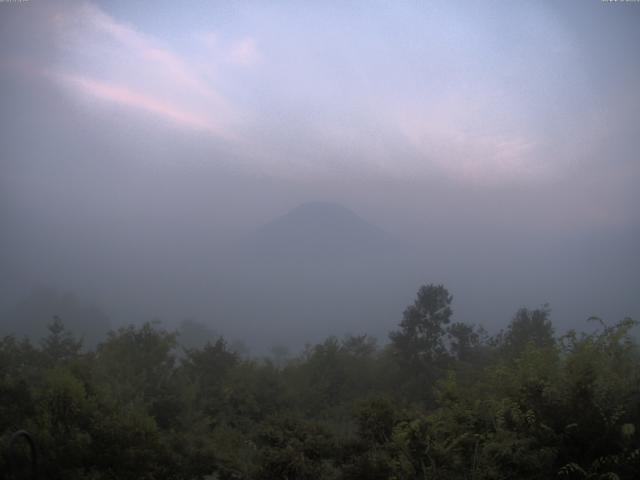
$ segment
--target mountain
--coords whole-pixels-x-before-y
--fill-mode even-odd
[[[352,259],[365,257],[386,256],[397,246],[389,234],[368,222],[344,206],[335,203],[323,202],[309,202],[301,205],[261,227],[250,236],[242,246],[244,253],[254,258],[281,260],[315,260],[328,261]]]
[[[413,293],[418,280],[410,271],[407,250],[389,234],[342,205],[324,202],[310,202],[299,206],[258,228],[237,244],[213,270],[211,279],[205,283],[209,289],[209,299],[216,304],[216,317],[226,324],[231,336],[253,339],[264,347],[277,344],[301,345],[303,341],[319,341],[328,335],[350,332],[368,332],[384,337]],[[222,324],[218,330],[226,329]]]

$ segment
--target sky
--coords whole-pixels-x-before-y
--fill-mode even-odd
[[[144,285],[175,272],[187,272],[199,259],[302,203],[321,199],[345,205],[370,222],[421,248],[435,267],[423,277],[457,284],[463,293],[473,297],[478,283],[496,285],[489,295],[508,309],[523,303],[559,305],[559,314],[585,316],[603,298],[602,314],[640,316],[639,239],[640,55],[640,4],[633,2],[570,1],[400,2],[217,2],[45,1],[0,2],[0,217],[3,302],[8,305],[36,283],[77,291],[109,306],[132,303],[133,291],[150,300],[166,296],[167,286],[143,295]],[[486,307],[481,298],[466,307],[467,313]],[[485,308],[485,317],[507,315]]]

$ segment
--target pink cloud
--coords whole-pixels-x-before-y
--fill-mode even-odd
[[[104,32],[111,36],[113,40],[121,44],[146,60],[157,64],[169,75],[171,80],[186,88],[195,89],[198,93],[211,98],[217,97],[214,91],[200,78],[186,62],[166,48],[159,47],[156,41],[140,33],[131,27],[118,23],[95,6],[85,6],[85,13],[88,21],[96,30]]]
[[[229,133],[220,125],[213,122],[209,119],[181,109],[180,107],[145,94],[131,90],[126,87],[115,85],[76,75],[57,75],[58,78],[68,85],[78,90],[103,100],[113,102],[145,111],[165,118],[183,126],[199,129],[221,136],[230,137]]]
[[[538,181],[553,175],[553,164],[546,159],[539,158],[542,146],[534,132],[519,125],[511,125],[507,122],[486,122],[485,117],[491,110],[484,99],[471,94],[459,96],[444,95],[432,99],[430,104],[391,107],[394,129],[411,147],[419,159],[450,177],[473,184],[493,185],[505,183]]]
[[[118,22],[94,5],[82,4],[58,13],[51,19],[58,32],[57,39],[62,54],[59,61],[49,70],[57,72],[55,76],[79,95],[89,95],[130,108],[135,108],[171,121],[184,127],[202,130],[230,140],[239,120],[237,109],[209,83],[188,58],[177,54],[168,48],[159,40],[140,32],[131,26]]]

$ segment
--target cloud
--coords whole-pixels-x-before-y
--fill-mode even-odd
[[[137,109],[173,122],[182,127],[203,130],[213,135],[229,140],[235,137],[232,132],[240,121],[240,115],[237,108],[214,88],[187,59],[174,52],[159,40],[138,31],[133,27],[118,22],[94,5],[80,4],[59,12],[51,18],[57,33],[56,38],[60,53],[58,60],[49,70],[54,73],[54,77],[66,85],[70,91],[80,96],[90,95],[132,109]]]
[[[101,102],[134,114],[139,113],[209,135],[197,146],[203,153],[223,138],[228,159],[252,172],[287,178],[343,177],[346,171],[406,179],[448,179],[466,185],[537,184],[576,177],[574,172],[599,163],[605,173],[611,169],[613,141],[620,144],[618,157],[635,161],[632,125],[637,103],[629,93],[638,66],[632,68],[623,87],[616,83],[621,100],[612,104],[610,91],[597,96],[590,85],[587,62],[571,47],[578,43],[545,9],[516,29],[509,15],[490,16],[485,11],[454,8],[426,15],[424,9],[389,7],[388,14],[341,9],[340,21],[323,6],[315,10],[252,6],[247,13],[217,19],[213,8],[205,23],[191,24],[193,31],[163,29],[153,36],[148,23],[127,24],[91,3],[40,4],[28,17],[28,9],[13,9],[10,14],[24,17],[3,19],[1,48],[14,65],[17,56],[31,58],[34,65],[54,79],[75,99],[100,99],[82,106],[101,109]],[[621,130],[617,125],[621,112],[630,114]],[[159,8],[173,15],[172,5]],[[137,18],[124,8],[121,15]]]
[[[251,37],[246,37],[241,40],[231,47],[230,58],[233,63],[242,66],[247,67],[255,65],[261,60],[261,56],[258,50],[255,39]]]
[[[477,184],[493,185],[502,183],[538,181],[552,174],[552,166],[537,159],[536,154],[538,146],[536,141],[522,134],[496,131],[492,132],[483,132],[476,124],[464,129],[460,124],[448,124],[446,117],[425,115],[401,119],[397,126],[399,133],[405,137],[423,163],[430,163],[448,176],[457,180]]]
[[[186,110],[181,110],[178,106],[165,102],[158,98],[146,95],[140,92],[133,91],[125,87],[102,82],[80,76],[59,74],[55,78],[79,92],[83,92],[106,101],[114,102],[128,107],[132,107],[165,118],[183,126],[202,130],[220,136],[228,136],[228,132],[220,125],[213,123],[211,119],[203,117]]]

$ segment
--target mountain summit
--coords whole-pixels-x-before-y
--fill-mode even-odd
[[[359,256],[378,253],[390,247],[392,242],[389,235],[381,229],[369,223],[349,209],[339,204],[327,202],[310,202],[301,205],[261,227],[253,235],[248,246],[258,255],[297,257],[301,255],[308,257],[329,257]]]

